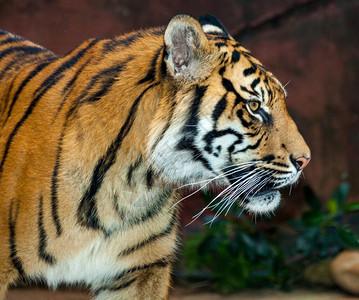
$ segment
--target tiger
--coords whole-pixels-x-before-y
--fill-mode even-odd
[[[311,158],[310,150],[286,109],[286,92],[280,81],[248,51],[232,37],[217,18],[208,14],[197,19],[189,15],[182,14],[172,17],[167,26],[143,29],[110,39],[100,38],[89,39],[62,57],[19,36],[0,30],[0,289],[0,299],[4,299],[9,286],[24,280],[40,281],[55,289],[60,284],[85,284],[94,299],[168,299],[174,262],[179,250],[179,185],[222,186],[225,203],[229,205],[235,203],[245,211],[256,214],[269,213],[278,207],[281,198],[279,189],[296,183]]]

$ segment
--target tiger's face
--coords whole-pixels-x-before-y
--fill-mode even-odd
[[[165,59],[168,75],[168,84],[181,87],[176,91],[173,101],[178,104],[173,108],[172,123],[161,133],[162,137],[158,140],[152,154],[153,161],[158,170],[174,181],[203,185],[220,184],[226,186],[221,194],[224,210],[238,200],[244,209],[257,213],[263,213],[274,210],[280,202],[279,189],[296,182],[310,159],[310,151],[287,111],[285,103],[286,93],[280,82],[228,34],[217,20],[202,20],[201,26],[186,16],[179,16],[175,25],[170,23],[165,35],[165,39],[168,55]],[[191,28],[186,27],[185,22],[191,23]]]
[[[256,212],[264,212],[272,210],[278,206],[280,199],[279,189],[296,182],[310,158],[310,153],[309,149],[287,111],[285,103],[286,93],[277,79],[258,64],[254,65],[252,58],[234,46],[228,53],[229,57],[238,56],[237,51],[242,56],[240,60],[217,69],[208,80],[208,88],[202,100],[202,105],[199,111],[198,130],[194,143],[198,148],[210,167],[217,175],[217,181],[222,180],[224,184],[229,185],[223,194],[228,200],[239,198],[246,209]]]

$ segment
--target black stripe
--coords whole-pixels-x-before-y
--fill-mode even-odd
[[[125,288],[129,287],[132,283],[136,281],[136,278],[133,279],[128,281],[116,287],[111,288],[110,290],[113,291],[118,291]]]
[[[165,28],[164,27],[160,27],[158,28],[152,28],[154,29],[150,30],[151,34],[158,36],[160,36],[164,34],[165,30]]]
[[[22,53],[17,53],[10,58],[7,63],[5,67],[2,68],[0,75],[0,80],[4,77],[6,73],[10,70],[12,71],[12,74],[16,73],[20,68],[24,67],[25,63],[29,65],[35,62],[43,62],[49,60],[55,56],[50,52],[40,56],[38,55],[37,54],[34,58],[32,55],[25,55]]]
[[[215,122],[217,122],[220,117],[225,110],[227,105],[226,94],[216,105],[213,111],[212,116],[212,120]],[[215,125],[217,125],[216,123]]]
[[[265,77],[264,81],[265,85],[265,88],[268,94],[269,102],[271,105],[273,102],[273,100],[277,101],[276,97],[275,96],[275,92],[273,93],[270,86],[269,87],[268,78],[269,77]]]
[[[203,165],[203,166],[209,170],[214,172],[208,160],[203,156],[201,151],[194,145],[193,140],[194,139],[187,137],[185,137],[181,139],[177,145],[177,150],[185,150],[190,151],[192,152],[192,156],[194,161],[200,161]]]
[[[196,135],[198,131],[197,127],[198,121],[198,117],[201,101],[204,96],[206,91],[208,87],[206,86],[196,86],[195,94],[189,113],[189,117],[184,128],[185,133],[190,133]]]
[[[59,145],[57,151],[54,168],[51,180],[51,208],[52,218],[56,228],[56,232],[58,236],[60,236],[62,232],[62,228],[60,223],[60,219],[58,213],[58,199],[57,195],[58,183],[58,174],[60,165],[60,161],[62,150],[62,142],[64,134],[64,129],[60,137],[59,141]]]
[[[115,280],[118,280],[124,277],[125,276],[137,271],[148,269],[153,267],[157,267],[162,268],[166,267],[170,264],[170,260],[168,258],[164,258],[156,261],[155,262],[143,265],[134,267],[121,272],[120,273],[116,275]]]
[[[129,46],[138,39],[142,37],[143,37],[143,33],[139,31],[125,38],[117,39],[112,39],[105,43],[104,42],[103,49],[103,55],[109,52],[112,52],[117,50],[116,48],[120,46]]]
[[[233,93],[237,94],[237,92],[234,87],[231,81],[225,78],[222,78],[222,84],[227,91],[230,92],[235,92]]]
[[[236,113],[237,116],[240,120],[243,127],[249,128],[253,123],[250,121],[248,122],[244,119],[243,114],[244,116],[243,111],[242,109],[238,109]]]
[[[93,76],[91,80],[85,89],[80,98],[85,97],[80,103],[87,102],[93,102],[101,100],[102,97],[107,94],[110,89],[117,79],[121,71],[125,68],[127,63],[133,59],[133,57],[130,57],[123,62],[115,66],[111,66],[111,67],[103,70],[99,73]],[[100,85],[100,89],[93,94],[86,97],[85,96],[89,89],[94,89],[95,85]]]
[[[216,46],[220,48],[227,45],[226,43],[222,42],[219,42],[215,43],[215,47]]]
[[[236,98],[232,108],[232,111],[240,102],[244,102],[245,101],[243,97],[241,97],[234,87],[231,81],[225,78],[222,78],[222,84],[225,89],[229,92],[233,92],[236,96]]]
[[[168,235],[172,232],[173,228],[176,223],[177,218],[176,217],[176,212],[175,212],[172,217],[170,222],[164,230],[159,233],[150,236],[150,237],[143,241],[132,247],[130,247],[122,251],[117,255],[119,256],[124,256],[128,255],[153,242],[159,240],[159,239]]]
[[[142,161],[142,156],[140,155],[133,164],[131,164],[128,170],[127,175],[127,182],[130,186],[131,184],[133,172],[136,168],[138,168]]]
[[[243,71],[244,76],[248,76],[255,73],[256,72],[256,68],[253,66],[249,68],[248,68]]]
[[[28,74],[26,78],[22,81],[20,85],[16,91],[14,96],[12,100],[11,99],[11,104],[9,110],[8,110],[6,118],[4,122],[5,123],[10,116],[13,108],[20,94],[30,80],[38,74],[41,70],[52,62],[55,58],[54,59],[50,59],[47,61],[37,66],[33,71]]]
[[[45,80],[35,92],[34,95],[35,97],[30,104],[22,118],[18,122],[13,130],[10,135],[5,146],[5,150],[0,164],[0,175],[1,175],[5,161],[7,157],[10,147],[15,136],[20,128],[27,119],[32,113],[37,104],[44,94],[64,76],[62,73],[66,70],[74,66],[74,65],[86,52],[90,48],[99,40],[93,40],[87,47],[83,49],[76,55],[71,57],[67,60],[59,67],[55,71],[55,72],[48,76]]]
[[[265,156],[264,156],[261,160],[268,162],[272,161],[276,158],[275,157],[273,154],[269,154]]]
[[[233,153],[234,154],[247,151],[249,149],[253,150],[254,149],[258,148],[258,147],[260,144],[265,134],[265,132],[257,141],[254,145],[249,145],[243,149],[241,150],[239,150]]]
[[[103,286],[93,291],[94,296],[98,296],[102,291],[118,291],[124,289],[128,287],[134,282],[136,281],[136,278],[134,278],[130,280],[123,283],[118,286]]]
[[[139,39],[144,37],[144,35],[142,31],[137,31],[126,37],[121,37],[110,40],[103,44],[103,51],[102,53],[103,55],[109,52],[118,51],[117,47],[122,46],[129,46],[133,43]],[[156,29],[147,31],[151,34],[159,36],[163,34],[164,33],[164,29],[160,28],[156,28]]]
[[[43,198],[41,194],[39,201],[39,213],[38,220],[39,234],[39,238],[38,253],[39,257],[47,263],[53,265],[56,261],[54,257],[46,251],[47,243],[47,235],[44,227],[43,220]]]
[[[55,116],[54,115],[54,120],[56,119],[61,110],[67,99],[67,95],[65,96],[66,93],[71,89],[78,78],[79,76],[87,65],[88,65],[91,59],[88,59],[77,71],[72,78],[63,89],[62,94],[64,95],[62,100],[59,106]]]
[[[226,66],[225,66],[221,67],[221,69],[219,71],[219,75],[222,76],[223,76],[223,75],[226,70]]]
[[[24,54],[29,55],[37,54],[43,52],[49,52],[46,49],[38,47],[22,46],[17,46],[19,47],[14,47],[8,48],[0,52],[0,60],[5,57],[15,52],[24,52]]]
[[[79,76],[80,74],[83,70],[89,63],[91,59],[90,57],[76,72],[72,78],[66,85],[63,89],[62,94],[65,94],[73,85]]]
[[[194,143],[194,139],[198,132],[198,127],[197,129],[198,122],[198,118],[199,110],[202,98],[203,98],[208,87],[206,86],[196,86],[195,95],[189,113],[189,117],[187,121],[182,130],[184,136],[179,142],[176,146],[177,150],[184,150],[191,151],[193,156],[193,160],[200,161],[209,170],[213,171],[208,160],[204,158],[200,150],[196,147]]]
[[[254,90],[256,86],[257,86],[260,81],[260,78],[258,78],[252,81],[254,82],[251,83],[251,87],[253,91]]]
[[[158,28],[154,28],[150,29],[150,33],[157,36],[160,36],[164,34],[165,29],[164,27],[160,27]]]
[[[271,162],[272,165],[283,167],[288,168],[290,167],[286,164],[278,162]]]
[[[254,57],[248,50],[247,52],[243,52],[243,55],[247,57],[246,58],[250,59],[249,60]],[[253,64],[251,61],[250,62]]]
[[[148,188],[150,189],[153,185],[154,177],[153,179],[154,174],[152,169],[150,167],[147,171],[146,176],[146,183]]]
[[[134,102],[130,110],[127,118],[116,138],[107,149],[106,154],[99,159],[93,173],[90,185],[85,192],[83,197],[80,202],[77,213],[79,222],[83,226],[94,229],[98,229],[100,228],[95,200],[96,195],[101,186],[106,173],[115,162],[118,149],[120,148],[123,141],[129,132],[133,124],[139,103],[146,92],[157,84],[152,84],[146,88]]]
[[[254,132],[248,132],[243,135],[251,137],[257,136],[260,131],[260,129]],[[267,138],[266,139],[267,141]]]
[[[138,39],[143,37],[143,33],[139,31],[126,38],[118,40],[114,40],[116,46],[122,45],[129,46]]]
[[[240,60],[240,53],[236,50],[234,50],[232,54],[232,63],[236,63],[237,62]]]
[[[236,144],[240,144],[243,140],[243,136],[239,133],[231,128],[227,128],[227,129],[216,131],[218,130],[213,130],[204,135],[203,140],[205,143],[206,141],[206,147],[205,145],[204,150],[211,154],[212,154],[213,150],[213,143],[212,143],[214,139],[221,137],[225,135],[233,135],[237,137],[237,140],[230,146],[228,151],[231,152],[233,151]]]
[[[249,93],[249,94],[254,96],[258,96],[258,93],[255,91],[249,91],[246,87],[242,86],[240,87],[242,91]]]
[[[219,65],[222,65],[226,63],[227,61],[228,63],[228,53],[224,52],[222,52],[219,57],[219,59],[218,57]],[[222,69],[224,68],[225,70],[226,66],[223,66]],[[222,76],[223,74],[222,72],[222,75],[220,71],[220,75]]]
[[[17,202],[17,206],[16,209],[14,218],[13,216],[13,204],[14,200],[11,200],[9,212],[9,230],[10,234],[9,236],[10,254],[10,258],[13,265],[17,270],[20,276],[23,277],[25,274],[22,264],[21,260],[18,256],[17,254],[16,237],[15,228],[18,216],[19,210],[19,202]]]
[[[52,217],[56,228],[56,232],[58,236],[62,234],[62,228],[60,223],[60,219],[58,213],[58,198],[57,194],[58,184],[58,173],[60,166],[60,162],[62,150],[62,142],[65,130],[65,125],[64,128],[61,134],[59,141],[59,145],[57,151],[55,163],[51,182],[51,207]],[[85,54],[87,50],[91,48],[95,43],[99,41],[100,40],[93,40],[89,45],[78,53],[74,58],[78,57],[72,61],[73,64]],[[68,61],[72,60],[70,58]]]
[[[217,34],[218,35],[210,39],[214,40],[218,40],[227,41],[232,40],[228,37],[224,36],[220,36]],[[236,44],[235,47],[237,47]]]
[[[171,107],[169,113],[169,117],[167,121],[165,126],[160,135],[156,141],[153,145],[151,149],[151,152],[153,152],[160,141],[161,141],[172,122],[172,118],[174,114],[175,107],[177,103],[174,100],[171,104]]]
[[[71,52],[68,59],[62,64],[51,74],[46,78],[36,90],[34,94],[35,95],[43,94],[63,77],[63,72],[71,68],[85,55],[87,51],[95,45],[101,39],[93,39],[86,47],[82,49],[75,55]]]
[[[159,55],[160,55],[163,48],[163,46],[161,46],[156,52],[153,58],[151,63],[150,68],[147,73],[145,77],[140,80],[139,80],[137,84],[142,84],[146,82],[153,82],[155,79],[156,69],[156,65]]]
[[[162,76],[166,76],[167,72],[167,64],[166,66],[165,58],[166,54],[164,52],[161,65],[161,74]]]
[[[122,70],[119,68],[115,70],[117,68],[111,68],[106,70],[101,74],[99,74],[95,76],[97,78],[93,78],[94,82],[96,80],[102,81],[101,84],[101,89],[100,89],[93,94],[92,94],[85,98],[82,102],[95,102],[101,100],[103,96],[105,96],[108,92],[114,83],[116,79],[115,76],[115,72],[117,71],[118,73]],[[113,76],[107,77],[100,77],[105,75],[109,75],[105,73],[109,73],[113,72]],[[95,84],[95,82],[92,83]]]
[[[25,41],[25,39],[17,36],[13,37],[15,36],[10,36],[4,40],[0,41],[0,46],[14,43],[22,41]]]
[[[19,58],[20,57],[16,56],[11,58],[14,58],[8,62],[3,68],[1,71],[0,76],[0,80],[2,80],[2,79],[9,70],[11,70],[15,73],[22,65],[23,67],[24,61],[21,61],[21,65],[19,67]],[[17,67],[15,71],[14,69],[15,65]]]
[[[160,259],[152,263],[147,264],[138,266],[122,271],[116,275],[115,276],[112,280],[114,282],[122,279],[126,279],[127,276],[132,275],[132,273],[148,269],[155,267],[160,268],[164,268],[168,266],[171,262],[171,258],[167,257]],[[126,281],[118,286],[103,286],[96,289],[93,292],[95,296],[102,292],[103,291],[109,290],[110,291],[117,291],[121,289],[123,289],[131,285],[136,279],[136,277]]]
[[[1,104],[1,111],[4,116],[9,104],[10,100],[10,95],[14,86],[14,83],[16,78],[13,78],[11,81],[10,85],[8,86],[6,94],[3,98],[3,102]],[[6,122],[6,119],[2,121],[2,125],[3,127]]]

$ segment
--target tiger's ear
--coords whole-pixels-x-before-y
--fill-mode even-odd
[[[212,60],[214,57],[208,40],[199,22],[193,18],[187,15],[177,15],[171,19],[165,31],[164,38],[167,54],[166,62],[167,64],[167,68],[175,78],[187,81],[196,81],[206,76],[213,68]]]
[[[228,38],[233,39],[228,32],[221,22],[215,17],[207,14],[207,15],[200,16],[198,20],[202,27],[204,32],[219,35]]]

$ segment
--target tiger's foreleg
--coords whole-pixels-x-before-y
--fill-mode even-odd
[[[5,281],[4,283],[4,278],[1,278],[0,276],[0,300],[1,300],[5,299],[5,295],[8,288],[8,285],[9,283]]]
[[[5,298],[6,293],[10,284],[14,283],[17,278],[18,278],[16,270],[7,265],[6,261],[5,263],[0,260],[0,265],[1,263],[0,270],[0,300],[4,300]]]
[[[164,300],[168,299],[170,283],[170,275],[172,267],[170,262],[166,261],[160,261],[145,266],[142,268],[130,271],[122,276],[120,276],[111,282],[107,282],[102,286],[98,287],[94,290],[95,300],[110,300],[114,299],[119,300],[131,299],[136,300],[148,300],[153,299],[160,300]]]
[[[23,273],[23,269],[19,260],[16,254],[16,249],[15,245],[11,240],[11,232],[8,231],[8,227],[5,225],[6,221],[4,217],[0,215],[0,221],[5,221],[0,223],[0,300],[3,300],[10,284],[14,283]]]
[[[8,286],[9,285],[0,281],[0,298],[1,300],[5,299],[5,296]]]

